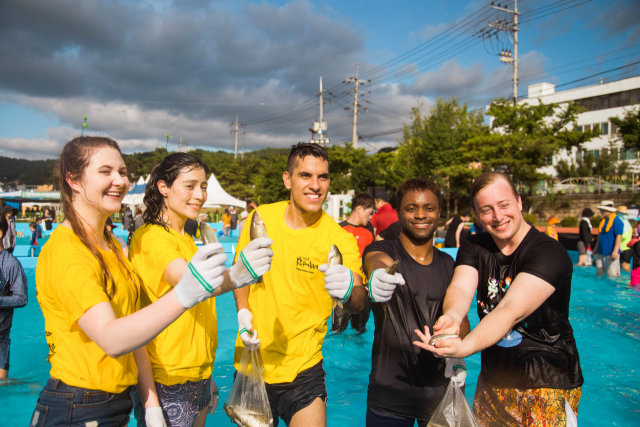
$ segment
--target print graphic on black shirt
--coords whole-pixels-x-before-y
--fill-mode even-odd
[[[472,236],[462,244],[456,258],[456,266],[463,265],[471,266],[478,271],[477,306],[478,315],[481,320],[499,305],[518,274],[525,273],[538,277],[555,288],[553,294],[525,319],[517,324],[502,340],[482,351],[481,358],[482,364],[481,373],[483,380],[497,387],[525,389],[538,388],[554,388],[569,389],[581,386],[583,382],[578,353],[569,318],[569,306],[573,265],[567,252],[561,244],[532,227],[518,247],[511,255],[506,256],[499,250],[490,234],[486,233]]]

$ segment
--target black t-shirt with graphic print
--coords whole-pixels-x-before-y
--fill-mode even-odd
[[[479,274],[477,293],[478,314],[481,320],[497,306],[518,274],[527,273],[542,279],[554,287],[555,291],[538,309],[517,325],[498,343],[481,352],[481,374],[484,381],[498,387],[523,389],[544,388],[571,389],[583,385],[583,379],[576,344],[568,317],[573,267],[568,253],[560,243],[532,227],[518,247],[511,255],[506,256],[500,251],[489,233],[473,235],[461,245],[457,255],[456,266],[465,265],[475,268]]]

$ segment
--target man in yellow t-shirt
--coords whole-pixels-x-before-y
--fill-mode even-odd
[[[340,299],[348,312],[356,313],[362,310],[366,296],[358,246],[355,238],[324,212],[322,207],[328,194],[330,180],[328,154],[324,148],[316,144],[300,143],[293,146],[283,176],[284,184],[290,191],[290,200],[262,206],[256,208],[264,222],[269,236],[273,241],[273,256],[270,270],[263,275],[263,282],[234,291],[238,313],[240,333],[236,343],[235,362],[236,370],[244,346],[259,346],[265,368],[264,375],[275,427],[280,416],[288,426],[326,426],[326,399],[325,372],[322,365],[322,344],[327,331],[327,322],[332,310],[332,297]],[[329,251],[334,243],[342,253],[343,265],[328,267],[327,263]],[[250,241],[250,226],[245,226],[237,246],[236,263],[241,257],[241,252]],[[246,223],[251,224],[252,216]]]

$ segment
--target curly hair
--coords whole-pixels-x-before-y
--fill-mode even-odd
[[[169,189],[178,177],[181,172],[189,172],[196,169],[203,169],[208,176],[209,171],[206,165],[197,157],[191,154],[179,152],[171,154],[165,157],[163,161],[153,167],[149,181],[145,189],[144,203],[147,208],[143,215],[144,224],[151,224],[160,225],[168,230],[169,224],[163,220],[162,216],[163,211],[166,207],[164,197],[160,192],[158,188],[158,183],[162,180]]]
[[[402,201],[405,194],[411,191],[431,191],[437,198],[439,209],[441,206],[442,195],[438,185],[435,181],[425,178],[412,178],[404,181],[397,189],[397,195],[398,205],[397,210],[400,211],[402,205]]]

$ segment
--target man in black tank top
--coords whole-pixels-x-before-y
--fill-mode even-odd
[[[461,386],[466,376],[465,364],[462,359],[437,358],[427,351],[415,347],[412,343],[418,337],[413,331],[426,325],[433,326],[442,312],[442,303],[453,274],[454,264],[452,257],[432,246],[440,214],[440,191],[436,183],[426,178],[406,180],[397,190],[399,208],[398,213],[402,230],[399,238],[374,242],[366,248],[363,256],[365,273],[369,278],[369,294],[375,322],[375,329],[372,353],[372,367],[368,389],[366,426],[397,427],[411,425],[417,420],[419,426],[426,426],[443,396],[450,377],[455,375]],[[392,276],[384,270],[396,260],[400,261],[398,272]],[[463,337],[469,330],[468,321],[461,328]]]
[[[464,242],[458,251],[454,276],[445,298],[442,316],[433,329],[435,334],[453,334],[465,317],[476,294],[480,322],[466,338],[437,341],[434,346],[429,346],[430,331],[416,331],[423,341],[415,343],[417,347],[429,350],[442,357],[466,357],[481,350],[481,371],[474,399],[474,413],[481,426],[563,426],[577,414],[583,380],[576,343],[569,320],[569,304],[571,291],[572,263],[566,251],[559,242],[539,232],[524,221],[521,200],[514,185],[507,176],[496,172],[486,172],[478,177],[471,186],[471,196],[476,216],[487,232],[472,236]]]

